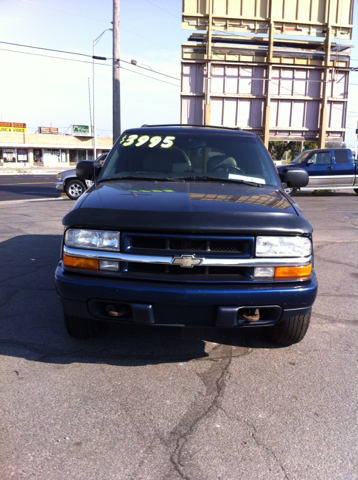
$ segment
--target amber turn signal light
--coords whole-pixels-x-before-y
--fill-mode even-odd
[[[99,268],[99,261],[96,259],[91,259],[76,257],[69,256],[64,254],[63,257],[63,261],[65,266],[68,267],[79,268],[93,270],[98,270]]]
[[[276,267],[275,270],[275,279],[298,279],[300,280],[307,279],[310,277],[312,270],[312,265],[310,264],[311,265],[296,267]]]

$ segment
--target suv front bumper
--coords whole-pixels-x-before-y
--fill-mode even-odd
[[[271,325],[296,315],[305,315],[313,305],[317,294],[317,283],[315,274],[307,281],[291,283],[285,282],[275,282],[224,284],[167,283],[154,281],[143,281],[92,276],[64,271],[60,261],[55,274],[55,285],[65,313],[77,317],[112,321],[174,326],[226,327]],[[258,308],[263,314],[259,321],[251,322],[243,320],[240,315],[243,308]],[[123,308],[129,313],[116,317],[112,316],[107,312],[113,307]]]

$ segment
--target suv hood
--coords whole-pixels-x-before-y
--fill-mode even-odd
[[[151,231],[160,231],[169,230],[174,232],[211,233],[278,233],[300,234],[312,232],[312,227],[280,190],[266,186],[260,188],[242,184],[216,181],[186,182],[163,182],[133,180],[129,181],[111,181],[97,185],[81,196],[70,213],[63,218],[63,225],[87,228]]]

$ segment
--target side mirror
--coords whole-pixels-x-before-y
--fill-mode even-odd
[[[285,168],[279,173],[281,182],[286,184],[288,188],[297,188],[304,187],[308,184],[309,178],[308,173],[304,170],[300,168]]]
[[[76,166],[76,175],[79,179],[84,180],[94,180],[94,179],[97,175],[101,167],[101,165],[95,163],[95,162],[87,160],[83,160],[85,161],[80,161]]]
[[[306,165],[309,165],[313,164],[313,159],[311,158],[307,160]]]

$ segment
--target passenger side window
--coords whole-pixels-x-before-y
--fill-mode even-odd
[[[331,156],[330,152],[320,152],[315,154],[311,157],[311,159],[313,164],[316,165],[322,165],[331,164]]]
[[[335,162],[338,164],[345,164],[349,163],[348,151],[346,150],[335,150],[334,152],[335,158]]]

